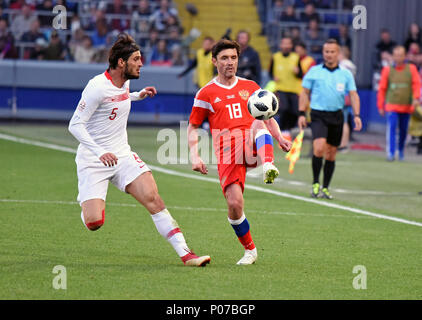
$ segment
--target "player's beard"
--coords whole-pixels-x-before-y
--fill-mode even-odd
[[[139,79],[139,75],[137,74],[132,74],[129,72],[128,65],[126,64],[124,72],[124,75],[125,79]]]

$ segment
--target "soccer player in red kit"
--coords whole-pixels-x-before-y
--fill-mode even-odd
[[[291,143],[283,138],[277,122],[273,119],[263,121],[254,119],[248,111],[247,104],[248,99],[252,93],[261,88],[253,81],[244,79],[236,76],[240,48],[238,42],[224,39],[214,45],[212,52],[212,60],[217,69],[218,75],[211,81],[197,92],[189,120],[188,133],[189,146],[191,153],[192,169],[206,175],[208,170],[206,165],[200,157],[198,151],[198,134],[197,130],[204,120],[208,118],[213,139],[213,143],[218,163],[218,171],[222,190],[228,204],[228,219],[245,250],[244,256],[236,263],[240,265],[246,265],[253,264],[257,258],[257,251],[250,232],[249,223],[243,211],[244,202],[243,194],[247,167],[253,167],[259,165],[263,167],[264,182],[269,184],[274,182],[279,173],[274,165],[273,144],[272,136],[277,140],[282,149],[287,152],[291,147]]]

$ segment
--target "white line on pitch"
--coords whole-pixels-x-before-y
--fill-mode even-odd
[[[245,186],[245,189],[271,194],[286,198],[292,199],[341,210],[369,216],[415,226],[422,227],[422,223],[377,213],[337,204],[332,202],[322,201],[316,199],[308,198],[262,187],[250,184]],[[52,144],[20,138],[0,133],[0,138],[6,140],[42,147],[75,154],[76,150],[68,147],[64,147]],[[219,179],[201,176],[193,174],[184,173],[170,169],[168,169],[153,165],[147,165],[153,170],[170,175],[210,182],[219,183]]]
[[[374,217],[364,216],[338,215],[332,214],[312,213],[282,212],[284,211],[247,210],[248,213],[261,214],[285,215],[292,216],[324,217],[349,218],[362,218],[375,219]],[[13,199],[0,199],[0,203],[34,204],[57,205],[55,204],[64,205],[78,205],[77,201],[44,200]],[[182,206],[167,206],[168,209],[176,210],[195,211],[208,211],[227,213],[227,209],[225,208],[196,207]],[[137,207],[142,207],[138,204],[121,203],[107,202],[107,206],[130,207],[136,208]]]

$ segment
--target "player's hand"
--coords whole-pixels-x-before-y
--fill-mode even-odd
[[[380,115],[383,116],[385,115],[385,110],[383,109],[378,109]]]
[[[298,126],[300,130],[302,130],[307,127],[307,124],[306,117],[302,115],[298,117]]]
[[[354,122],[355,126],[354,127],[354,131],[360,131],[362,128],[362,122],[360,117],[356,116],[354,118]]]
[[[197,171],[204,175],[208,173],[208,169],[204,162],[203,161],[199,156],[192,158],[192,169],[193,171]]]
[[[100,161],[106,166],[111,167],[115,165],[117,165],[118,158],[112,153],[105,153],[100,157]]]
[[[141,90],[140,94],[140,98],[143,99],[147,97],[154,97],[157,93],[157,89],[156,91],[155,87],[149,86],[151,87],[145,87],[145,88]]]
[[[281,141],[280,139],[279,144],[282,150],[286,152],[289,152],[291,148],[292,144],[292,142],[288,140],[283,137],[281,137]]]

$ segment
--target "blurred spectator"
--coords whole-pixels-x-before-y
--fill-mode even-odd
[[[151,29],[151,30],[149,33],[149,38],[147,39],[140,39],[140,46],[147,51],[153,50],[152,49],[152,47],[156,46],[157,42],[158,44],[159,36],[159,32],[155,29]]]
[[[18,54],[16,49],[14,45],[14,38],[12,34],[8,29],[8,24],[6,19],[2,18],[0,18],[0,59],[14,59],[18,58]]]
[[[395,161],[395,152],[398,148],[400,161],[404,160],[404,152],[410,116],[414,111],[419,102],[421,91],[421,82],[419,74],[415,66],[405,62],[406,52],[404,47],[400,46],[396,46],[393,50],[393,65],[384,67],[382,70],[377,99],[377,105],[379,113],[387,118],[386,139],[387,161]],[[399,132],[398,147],[397,144],[397,127]]]
[[[338,149],[340,151],[347,151],[349,147],[349,142],[351,138],[351,135],[353,131],[353,111],[350,96],[346,94],[343,110],[343,115],[344,119],[342,137],[340,145]],[[342,46],[340,51],[339,58],[339,66],[348,70],[352,73],[352,74],[355,79],[357,69],[355,64],[350,60],[351,55],[350,50],[347,46]]]
[[[422,56],[419,43],[414,42],[412,43],[410,43],[409,49],[406,56],[406,60],[410,63],[412,63],[416,66],[418,70],[421,70],[422,64]]]
[[[374,62],[374,68],[378,70],[385,66],[385,62],[387,61],[391,61],[391,56],[393,48],[396,46],[396,42],[391,39],[391,37],[390,33],[388,29],[382,29],[380,35],[380,40],[377,42],[376,47]]]
[[[319,55],[322,51],[322,46],[325,39],[324,34],[323,36],[322,31],[320,28],[317,20],[312,20],[309,23],[307,31],[306,29],[305,37],[305,41],[308,45],[310,49],[310,53]]]
[[[410,44],[414,42],[420,45],[418,46],[421,46],[422,44],[422,35],[419,28],[418,24],[414,23],[412,23],[409,28],[408,35],[404,43],[404,46],[406,50],[409,50]]]
[[[300,67],[302,71],[302,79],[309,70],[311,68],[316,65],[316,62],[314,58],[309,55],[308,56],[307,49],[305,43],[302,42],[298,42],[294,47],[295,52],[298,54]]]
[[[40,30],[40,23],[38,19],[35,19],[31,24],[31,30],[27,32],[22,35],[21,40],[23,42],[29,43],[35,45],[36,40],[40,38],[44,40],[45,43],[47,43],[47,38]],[[28,47],[24,52],[24,59],[27,59],[31,57],[34,50],[34,48],[32,47]]]
[[[95,48],[106,47],[107,45],[107,39],[108,29],[107,24],[105,19],[100,19],[96,21],[96,28],[94,32],[91,37],[92,39],[93,45]]]
[[[296,12],[294,6],[290,6],[292,5],[286,7],[285,11],[282,12],[281,18],[280,18],[282,22],[298,22],[298,20],[296,16]]]
[[[34,14],[33,16],[32,10],[30,6],[26,4],[23,4],[19,14],[13,19],[11,24],[10,29],[15,38],[16,39],[20,39],[22,35],[26,32],[30,30],[30,27],[33,21],[37,19],[37,18]]]
[[[183,66],[184,64],[184,62],[182,48],[180,45],[174,45],[170,48],[171,56],[171,65],[174,66]]]
[[[304,12],[301,13],[300,18],[301,22],[305,22],[307,23],[311,21],[311,20],[315,20],[319,23],[320,22],[320,18],[319,14],[315,11],[315,7],[313,3],[308,3],[305,7]]]
[[[46,14],[40,13],[38,18],[42,27],[50,27],[52,26],[52,22],[54,17],[51,15],[53,10],[53,1],[51,0],[43,0],[42,3],[41,3],[36,6],[36,10],[39,11],[44,11],[45,13]]]
[[[289,31],[289,36],[292,40],[294,45],[295,45],[302,42],[301,37],[301,31],[299,27],[292,27]]]
[[[149,18],[151,15],[150,5],[148,0],[140,0],[137,9],[133,12],[131,22],[131,29],[138,33],[144,33],[146,34],[150,29],[150,25]]]
[[[0,6],[0,18],[3,18],[8,19],[8,15],[5,13],[4,12],[4,8]]]
[[[179,47],[181,46],[181,42],[179,30],[177,27],[171,27],[168,29],[167,36],[167,46],[169,51],[172,51],[172,47],[175,46]]]
[[[268,21],[272,23],[282,21],[282,15],[284,11],[286,8],[286,6],[283,0],[276,0],[273,5],[272,10],[269,10]]]
[[[50,42],[43,52],[43,59],[46,60],[64,60],[64,59],[66,55],[66,48],[65,46],[60,39],[58,34],[56,30],[54,30],[51,34],[50,38]]]
[[[238,61],[238,66],[237,75],[244,78],[255,81],[260,85],[261,79],[261,64],[258,52],[253,48],[249,45],[250,37],[250,33],[244,30],[238,32],[236,40],[240,46],[240,53]]]
[[[152,48],[149,59],[148,60],[148,64],[154,66],[171,66],[171,55],[168,50],[167,47],[167,43],[165,39],[160,39],[157,44]]]
[[[166,26],[166,31],[168,34],[168,30],[173,29],[177,29],[179,35],[183,33],[183,29],[177,16],[170,15],[167,19],[165,24]]]
[[[196,68],[195,83],[199,89],[201,88],[211,81],[214,76],[214,66],[212,62],[212,53],[211,51],[214,44],[214,40],[211,36],[206,36],[203,40],[201,48],[197,50],[195,59],[191,62],[187,68],[178,75],[178,79],[184,76],[193,69]]]
[[[73,34],[76,30],[83,28],[82,27],[81,21],[78,15],[74,14],[71,19],[70,25],[70,29]]]
[[[296,127],[299,113],[298,108],[298,95],[301,90],[301,83],[302,71],[300,67],[298,54],[293,51],[293,41],[287,37],[281,39],[279,46],[280,50],[272,55],[269,71],[269,75],[275,81],[275,90],[280,102],[279,110],[278,113],[280,118],[279,123],[283,136],[291,141],[291,135],[290,130],[295,127]]]
[[[93,48],[92,39],[87,35],[85,35],[82,40],[82,44],[77,45],[75,50],[74,57],[75,62],[84,63],[89,63],[93,62],[96,51],[94,47]]]
[[[35,42],[37,38],[42,38],[47,41],[47,37],[40,31],[40,23],[38,19],[36,19],[32,21],[30,28],[30,30],[24,33],[21,38],[21,41],[26,42]]]
[[[12,9],[16,10],[17,9],[22,9],[25,4],[26,4],[26,0],[17,0],[11,3],[10,4],[9,8]],[[31,10],[36,8],[28,4],[30,6]]]
[[[113,0],[113,3],[109,3],[107,6],[106,10],[106,14],[127,15],[129,14],[129,12],[126,6],[127,5],[124,5],[122,0]],[[129,29],[130,25],[130,21],[129,19],[119,18],[113,18],[111,21],[111,30],[117,30],[121,32],[125,31],[125,30]]]
[[[70,39],[68,42],[68,46],[70,51],[71,57],[74,57],[75,52],[77,47],[78,46],[82,45],[82,42],[85,35],[85,33],[83,29],[79,28],[72,32],[72,34]]]
[[[316,8],[327,9],[332,9],[333,7],[333,1],[331,0],[315,0],[314,3]]]
[[[48,42],[44,39],[42,38],[38,38],[37,40],[36,38],[35,44],[33,48],[30,53],[29,59],[34,60],[43,60],[44,58],[44,51],[47,46],[48,46]]]
[[[304,8],[307,7],[305,6],[309,4],[313,4],[316,2],[313,0],[295,0],[294,6],[297,8]]]
[[[351,39],[349,35],[349,30],[347,25],[343,24],[339,25],[339,36],[335,38],[338,42],[340,46],[346,46],[351,50],[352,47],[351,46],[352,44]]]
[[[171,8],[168,0],[160,0],[160,7],[152,14],[151,19],[154,28],[161,32],[165,31],[167,19],[171,16],[178,18],[178,13],[176,9],[172,7]]]

